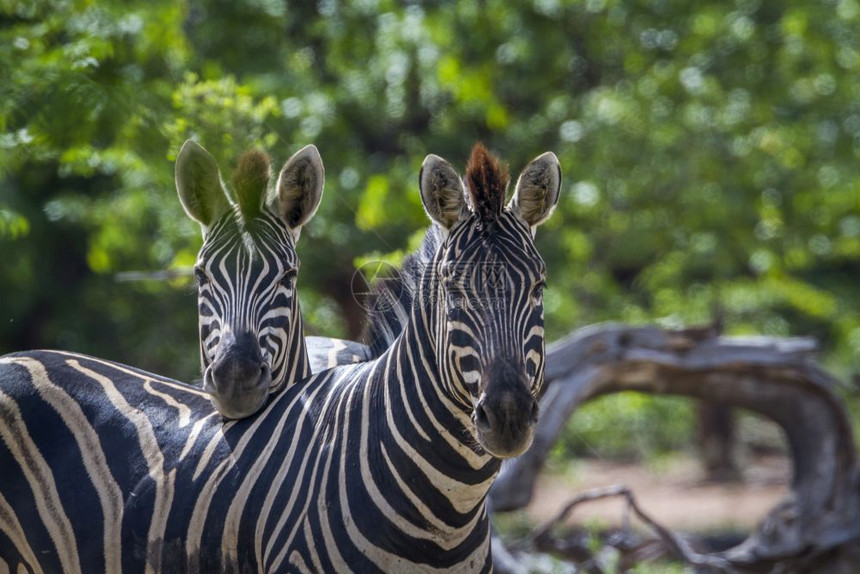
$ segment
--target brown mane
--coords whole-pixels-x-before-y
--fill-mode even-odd
[[[265,152],[258,150],[251,150],[241,155],[238,165],[231,178],[241,212],[244,217],[253,217],[260,212],[262,198],[266,190],[271,176],[270,159]]]
[[[473,209],[480,219],[487,222],[495,221],[502,212],[507,188],[510,178],[507,166],[489,152],[482,143],[478,143],[473,147],[467,167],[465,178]]]

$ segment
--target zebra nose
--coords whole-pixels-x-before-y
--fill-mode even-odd
[[[528,429],[537,423],[539,412],[539,405],[530,393],[516,398],[513,393],[506,393],[497,400],[485,398],[476,405],[474,417],[477,429],[483,432],[494,432],[498,433],[513,432],[522,429]]]
[[[511,382],[507,389],[489,388],[475,406],[473,418],[477,439],[487,452],[500,458],[506,458],[517,456],[526,450],[531,444],[539,413],[539,404],[522,381]]]
[[[271,380],[270,368],[263,358],[258,341],[250,332],[238,335],[226,337],[222,340],[215,358],[204,374],[204,389],[209,392],[216,407],[224,417],[233,419],[247,417],[259,410],[267,399]]]
[[[259,380],[266,374],[267,367],[261,358],[228,355],[228,356],[212,364],[212,377],[215,388],[220,390],[234,386],[240,389],[252,389],[256,387]]]

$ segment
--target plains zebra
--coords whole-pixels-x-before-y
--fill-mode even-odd
[[[221,424],[203,392],[114,364],[65,353],[0,358],[0,554],[10,570],[85,572],[161,572],[489,571],[492,567],[485,497],[503,459],[521,453],[531,442],[542,380],[544,348],[541,290],[546,269],[533,244],[533,228],[548,217],[558,198],[561,174],[557,158],[548,152],[531,163],[520,177],[512,203],[503,208],[508,173],[481,147],[475,147],[467,170],[468,200],[458,173],[443,159],[428,155],[420,177],[421,198],[435,225],[425,240],[426,259],[408,319],[400,335],[378,359],[318,373],[274,396],[267,407],[253,417]]]
[[[295,284],[299,263],[295,248],[302,226],[314,215],[322,195],[324,176],[322,161],[315,146],[306,146],[288,160],[281,171],[276,188],[267,196],[270,167],[268,157],[261,152],[250,152],[242,156],[233,178],[235,193],[232,197],[225,191],[215,159],[197,143],[187,140],[176,159],[176,185],[180,200],[187,214],[201,225],[204,238],[194,270],[198,286],[200,349],[204,387],[223,416],[227,418],[243,418],[260,409],[271,393],[307,376],[310,372]],[[37,360],[43,351],[33,351],[27,354]]]
[[[261,408],[270,394],[315,372],[340,364],[350,364],[369,358],[366,346],[350,341],[321,337],[303,337],[303,327],[295,285],[299,264],[295,249],[302,227],[315,213],[323,193],[324,173],[322,161],[315,146],[310,145],[297,152],[283,167],[273,194],[266,194],[270,173],[269,159],[259,151],[243,155],[233,176],[236,202],[224,191],[216,163],[209,153],[192,141],[186,141],[177,157],[176,183],[180,198],[189,216],[201,223],[204,239],[195,267],[198,290],[200,349],[204,388],[225,418],[237,419],[249,416]]]
[[[282,169],[273,193],[266,194],[271,172],[268,156],[257,150],[242,155],[233,178],[235,201],[225,192],[216,162],[201,146],[189,140],[183,146],[176,160],[176,186],[187,214],[201,224],[204,240],[194,267],[198,288],[200,347],[204,389],[208,392],[220,413],[227,418],[245,418],[264,406],[269,395],[310,374],[295,283],[299,265],[295,247],[302,227],[315,213],[322,195],[324,180],[323,164],[317,149],[310,144],[291,156]]]

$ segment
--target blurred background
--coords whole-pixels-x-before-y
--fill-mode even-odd
[[[198,377],[196,296],[190,270],[201,242],[199,227],[184,215],[173,184],[173,161],[183,140],[194,137],[217,157],[226,181],[240,151],[257,146],[270,152],[277,168],[302,145],[316,143],[325,163],[327,179],[322,209],[301,235],[299,291],[308,334],[357,338],[364,314],[349,290],[356,265],[376,258],[395,263],[418,242],[427,223],[417,192],[418,169],[426,153],[436,153],[462,167],[476,139],[508,161],[515,175],[537,154],[552,149],[561,159],[565,179],[559,209],[536,238],[549,270],[545,305],[549,341],[587,324],[608,321],[669,326],[719,324],[726,334],[811,335],[822,344],[824,363],[847,383],[842,393],[859,413],[853,382],[860,370],[860,5],[856,0],[788,1],[566,0],[441,2],[232,0],[168,1],[0,0],[0,353],[43,347],[81,351],[189,381]],[[578,460],[644,461],[660,468],[671,454],[695,449],[696,407],[683,400],[620,394],[595,402],[579,412],[558,449],[559,468]],[[740,420],[761,443],[779,450],[781,442],[762,422]]]

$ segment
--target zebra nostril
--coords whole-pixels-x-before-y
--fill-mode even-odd
[[[475,414],[475,423],[479,430],[483,432],[489,432],[492,427],[488,416],[483,404],[476,405]]]
[[[539,410],[540,412],[539,403],[534,399],[530,413],[529,420],[530,424],[536,424],[538,420],[539,416]]]
[[[271,376],[271,372],[269,366],[264,360],[259,369],[256,384],[260,385],[268,382]]]

